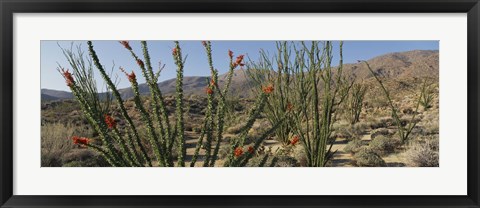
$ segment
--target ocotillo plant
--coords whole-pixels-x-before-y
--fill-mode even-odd
[[[342,52],[343,42],[340,42],[340,62],[337,68],[332,67],[333,51],[332,41],[322,42],[314,41],[310,43],[302,42],[298,45],[290,44],[286,42],[278,43],[278,54],[276,59],[278,67],[277,72],[273,69],[270,58],[263,53],[261,61],[256,64],[249,64],[250,76],[261,83],[264,79],[283,85],[278,87],[279,92],[273,96],[267,102],[273,107],[267,111],[273,119],[281,119],[283,115],[288,115],[289,126],[276,135],[289,136],[282,140],[287,144],[295,138],[301,142],[307,155],[307,166],[314,167],[325,166],[334,153],[331,149],[333,142],[331,138],[333,124],[336,120],[336,111],[347,95],[351,85],[342,74],[343,62],[343,56]],[[289,55],[294,51],[294,56]]]
[[[331,150],[335,139],[331,140],[332,128],[336,120],[336,112],[339,106],[345,99],[352,85],[346,79],[342,72],[343,66],[343,42],[339,42],[339,64],[337,68],[332,67],[333,51],[333,45],[331,41],[321,42],[314,41],[308,46],[302,41],[302,49],[296,52],[296,62],[298,62],[298,66],[294,68],[295,77],[294,82],[294,91],[295,99],[294,106],[298,106],[293,113],[294,117],[293,123],[296,135],[298,135],[306,151],[307,159],[307,165],[316,167],[325,166],[334,153]]]
[[[432,107],[432,103],[434,96],[434,89],[432,84],[428,84],[427,81],[426,77],[423,82],[421,92],[422,90],[420,101],[420,106],[421,104],[425,111]]]
[[[146,41],[141,41],[144,61],[138,57],[127,40],[119,42],[128,50],[141,70],[150,91],[150,108],[144,105],[144,99],[140,94],[136,75],[133,71],[129,73],[125,69],[120,68],[130,82],[134,96],[133,101],[147,132],[146,139],[154,156],[147,154],[146,148],[135,124],[128,113],[123,100],[116,86],[100,61],[91,41],[87,41],[88,47],[92,64],[97,68],[108,87],[108,95],[112,94],[123,118],[114,118],[109,106],[101,108],[103,104],[96,90],[92,69],[75,60],[84,58],[74,56],[70,53],[66,53],[67,58],[74,69],[74,74],[60,67],[61,73],[74,96],[79,102],[83,112],[89,123],[98,134],[101,141],[100,145],[95,143],[91,139],[82,137],[73,137],[73,143],[89,147],[98,152],[113,166],[161,166],[170,167],[174,166],[173,147],[177,145],[177,151],[176,166],[185,166],[186,152],[184,118],[183,75],[183,67],[185,62],[179,42],[175,41],[175,46],[171,52],[177,68],[177,74],[175,96],[175,126],[170,125],[169,116],[163,95],[157,84],[160,72],[154,73]],[[211,42],[202,42],[206,50],[212,77],[206,90],[208,103],[205,121],[192,161],[189,165],[194,166],[202,146],[207,150],[203,166],[214,166],[223,137],[223,130],[226,98],[233,74],[234,69],[243,65],[243,55],[238,56],[234,62],[233,57],[233,52],[229,51],[230,61],[230,67],[226,83],[222,90],[218,85],[218,71],[213,66],[211,51]],[[274,89],[270,86],[264,86],[262,95],[257,100],[243,129],[236,140],[231,144],[231,149],[225,166],[245,166],[260,145],[281,123],[275,125],[258,138],[253,146],[246,147],[245,155],[243,149],[247,132],[252,128],[253,124],[262,112],[267,98]],[[127,124],[123,127],[117,126],[116,119],[123,119]],[[205,144],[202,140],[206,137]],[[216,142],[212,149],[211,145]]]
[[[267,53],[262,50],[260,53],[261,58],[258,62],[250,61],[247,65],[246,73],[251,80],[257,90],[256,95],[263,93],[260,87],[265,83],[271,83],[275,90],[270,95],[267,100],[267,103],[265,113],[268,120],[272,126],[274,125],[286,117],[293,108],[293,104],[291,98],[292,77],[291,70],[293,64],[291,61],[291,55],[290,44],[287,42],[276,42],[277,49],[277,53],[272,61]],[[276,139],[286,145],[289,143],[292,135],[292,128],[289,122],[283,122],[277,129],[275,132]],[[276,65],[276,70],[274,70]]]
[[[361,83],[354,83],[351,88],[350,91],[347,103],[347,109],[349,116],[350,123],[353,124],[357,123],[360,119],[360,115],[362,111],[363,107],[363,102],[365,95],[367,91],[367,86]]]
[[[385,86],[382,81],[378,76],[372,69],[367,61],[358,61],[360,62],[364,62],[366,65],[371,74],[373,75],[375,79],[379,84],[386,98],[387,98],[388,104],[392,112],[392,116],[395,124],[397,127],[397,131],[401,142],[404,143],[408,140],[412,132],[412,131],[418,122],[415,118],[418,113],[418,111],[424,91],[422,88],[422,90],[419,97],[416,102],[415,107],[414,113],[412,117],[409,122],[405,125],[402,125],[402,122],[398,114],[399,113],[398,109],[393,102],[390,93]]]

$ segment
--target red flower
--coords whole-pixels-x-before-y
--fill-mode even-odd
[[[205,89],[207,94],[213,94],[213,90],[209,87],[208,87]]]
[[[202,41],[202,45],[205,47],[207,47],[207,42],[206,41]]]
[[[243,66],[244,64],[242,62],[244,58],[244,55],[239,55],[236,60],[235,63],[237,65]]]
[[[62,72],[64,77],[66,81],[67,86],[71,87],[74,83],[74,80],[72,75],[67,68],[66,72],[62,67]]]
[[[293,109],[293,105],[290,103],[288,103],[287,106],[287,111],[291,111]]]
[[[215,86],[215,80],[212,78],[210,81],[210,85],[213,86]]]
[[[228,50],[228,54],[231,59],[233,58],[233,52],[230,50]]]
[[[119,41],[126,49],[131,50],[132,50],[131,46],[129,45],[129,41]]]
[[[242,155],[243,153],[243,149],[241,147],[237,147],[234,152],[235,156],[238,157]]]
[[[244,59],[244,55],[239,55],[238,57],[237,55],[236,61],[232,64],[234,69],[236,67],[238,66],[242,66],[241,67],[245,65],[246,64],[242,63],[243,59]],[[233,56],[233,52],[231,55]]]
[[[129,74],[127,74],[127,76],[130,82],[132,82],[136,81],[136,76],[134,72],[133,71]]]
[[[138,59],[136,60],[138,65],[142,68],[144,67],[144,62],[140,59]]]
[[[90,139],[85,137],[83,137],[73,136],[72,139],[74,144],[88,145],[90,143]]]
[[[272,91],[273,93],[274,88],[272,84],[270,84],[270,85],[262,87],[262,90],[265,92],[263,93],[270,94]]]
[[[114,119],[110,116],[106,114],[105,113],[104,118],[105,122],[110,130],[111,129],[112,129],[116,127],[116,123]]]
[[[295,135],[290,142],[291,145],[296,145],[294,144],[298,143],[299,139],[300,138],[296,135]]]
[[[172,51],[172,55],[176,56],[178,51],[177,52],[177,48],[173,48]]]
[[[254,148],[251,146],[248,147],[248,152],[252,154],[254,153]]]
[[[125,72],[125,74],[128,78],[130,82],[132,82],[136,81],[136,76],[134,72],[132,71],[129,75],[121,66],[120,69],[124,74]]]

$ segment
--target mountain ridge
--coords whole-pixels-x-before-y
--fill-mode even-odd
[[[411,51],[387,53],[370,59],[368,61],[375,73],[380,76],[388,78],[389,77],[407,78],[410,77],[434,77],[438,80],[439,70],[439,50],[413,50]],[[184,79],[184,93],[187,95],[195,94],[196,95],[205,95],[204,90],[208,83],[209,76],[186,76]],[[247,97],[251,90],[249,82],[244,69],[240,69],[234,71],[231,87],[233,93],[241,97]],[[364,63],[350,63],[343,66],[343,70],[346,75],[358,79],[368,79],[373,78],[371,74]],[[41,89],[42,96],[42,101],[60,100],[73,98],[72,93],[64,91],[47,89]],[[158,83],[160,90],[166,95],[174,93],[175,89],[175,82],[176,78],[172,78]],[[124,100],[133,97],[133,93],[131,88],[123,88],[118,90]],[[139,85],[139,90],[142,95],[149,95],[149,87],[144,83]],[[219,84],[221,87],[226,80],[226,73],[219,76]]]

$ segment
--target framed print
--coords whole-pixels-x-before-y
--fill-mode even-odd
[[[478,156],[478,58],[478,0],[456,2],[448,0],[400,2],[394,1],[289,1],[267,0],[252,2],[230,1],[103,1],[41,1],[1,1],[2,20],[1,47],[1,160],[0,195],[1,207],[117,207],[213,207],[351,207],[374,206],[419,207],[425,206],[479,207]]]

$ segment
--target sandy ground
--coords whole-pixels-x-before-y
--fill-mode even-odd
[[[332,162],[332,167],[354,167],[352,164],[352,155],[343,151],[344,148],[349,141],[343,138],[338,138],[335,143],[332,147],[332,151],[337,151],[334,156]],[[187,150],[187,155],[186,162],[190,162],[193,155],[195,151],[195,146],[198,140],[198,133],[192,132],[186,132],[187,140],[186,142],[188,147]],[[388,167],[399,167],[403,166],[404,158],[402,152],[397,154],[391,154],[387,156],[382,157],[386,162]],[[265,140],[264,144],[266,148],[270,147],[274,150],[281,147],[281,143],[280,143],[275,140]],[[206,150],[202,149],[200,151],[200,155],[197,160],[195,167],[199,167],[203,165],[203,156]],[[368,142],[371,141],[371,135],[368,133],[362,136],[361,139]],[[216,166],[223,166],[224,160],[217,160]],[[227,145],[226,143],[221,145]]]

